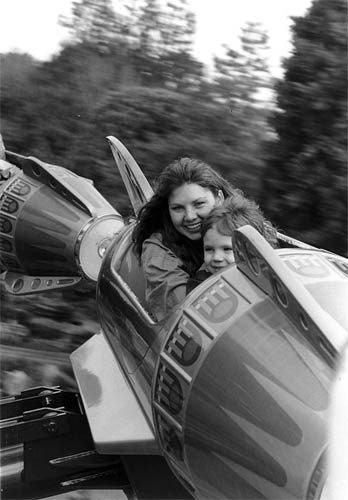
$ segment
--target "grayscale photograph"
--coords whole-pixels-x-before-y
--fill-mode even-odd
[[[342,500],[348,499],[348,119],[348,4],[344,0],[4,0],[0,4],[0,391],[0,498],[7,500]]]

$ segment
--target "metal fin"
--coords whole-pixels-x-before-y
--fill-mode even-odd
[[[275,301],[279,307],[332,365],[336,357],[346,340],[346,333],[337,321],[322,308],[302,283],[289,269],[265,239],[261,236],[257,230],[250,226],[244,226],[234,231],[234,251],[238,269]]]
[[[107,137],[116,163],[127,191],[129,197],[132,204],[135,215],[137,215],[142,206],[152,197],[153,191],[149,183],[136,162],[125,146],[117,139],[111,135]]]

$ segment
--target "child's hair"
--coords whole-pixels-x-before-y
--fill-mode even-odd
[[[235,229],[245,225],[249,225],[253,227],[274,247],[278,247],[277,236],[277,232],[274,226],[265,218],[263,213],[257,204],[253,201],[245,197],[242,193],[237,192],[224,201],[223,204],[213,209],[207,218],[202,221],[201,231],[203,238],[206,232],[214,226],[219,233],[226,236],[232,236]]]

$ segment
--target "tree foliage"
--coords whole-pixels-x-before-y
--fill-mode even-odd
[[[175,159],[184,156],[203,158],[251,195],[257,195],[257,187],[258,171],[262,168],[261,159],[250,154],[250,150],[241,147],[244,142],[243,132],[239,128],[228,108],[224,104],[215,102],[211,99],[202,100],[194,97],[190,94],[180,94],[166,89],[137,87],[130,90],[124,90],[108,93],[98,110],[97,127],[103,137],[109,133],[120,138],[130,149],[148,178],[153,179],[164,166]],[[111,158],[107,150],[106,162]]]
[[[118,136],[127,146],[149,175],[153,176],[176,156],[193,155],[204,159],[222,171],[251,196],[257,196],[264,163],[262,143],[268,135],[264,108],[254,106],[251,100],[261,81],[255,72],[255,84],[252,77],[253,71],[262,72],[264,65],[259,49],[265,45],[266,35],[253,25],[248,26],[242,31],[243,49],[244,72],[240,73],[237,66],[230,70],[230,90],[234,88],[236,78],[248,92],[239,92],[237,104],[231,110],[231,102],[224,100],[217,86],[209,84],[203,75],[203,65],[193,57],[191,52],[195,26],[194,17],[188,8],[186,0],[175,0],[165,3],[158,0],[135,1],[121,14],[115,12],[111,1],[82,0],[74,2],[71,17],[61,21],[70,31],[71,39],[52,60],[35,66],[26,87],[21,89],[24,104],[10,99],[4,119],[4,136],[7,147],[72,169],[81,175],[91,178],[109,200],[121,202],[121,209],[128,210],[126,196],[118,197],[114,193],[124,190],[104,136],[111,134]],[[11,98],[11,83],[5,75],[4,82]],[[7,56],[6,61],[11,67],[11,57]],[[20,126],[24,123],[28,124],[24,131]]]
[[[225,46],[225,57],[215,57],[214,61],[216,74],[215,81],[215,90],[220,97],[230,104],[231,107],[244,105],[251,106],[257,103],[261,98],[263,91],[268,90],[272,87],[272,80],[269,70],[267,61],[268,47],[268,36],[260,23],[252,22],[247,22],[245,26],[241,28],[240,40],[241,50]]]
[[[3,134],[7,148],[73,169],[81,175],[91,178],[111,202],[117,200],[125,211],[129,209],[126,196],[116,197],[116,192],[123,189],[105,137],[110,134],[118,136],[131,151],[149,176],[153,177],[177,155],[194,155],[208,161],[258,202],[280,228],[311,243],[344,253],[346,234],[346,111],[347,107],[346,84],[346,4],[341,0],[316,0],[306,16],[294,20],[293,54],[285,63],[285,77],[277,85],[277,110],[269,123],[270,106],[262,99],[273,83],[267,67],[267,34],[259,23],[246,23],[240,34],[240,47],[226,47],[225,55],[215,60],[214,80],[208,80],[204,75],[202,63],[194,58],[191,51],[195,28],[195,20],[185,0],[162,1],[158,0],[123,0],[123,10],[115,11],[112,0],[76,0],[73,4],[72,15],[61,22],[70,30],[71,39],[49,62],[39,63],[27,55],[9,54],[2,56],[2,84],[1,101]]]
[[[223,57],[216,57],[214,61],[215,65],[215,70],[212,89],[216,100],[226,105],[230,111],[233,120],[238,128],[240,137],[236,145],[235,154],[241,159],[249,160],[249,164],[244,161],[244,168],[255,176],[253,184],[258,185],[263,175],[264,155],[264,149],[262,145],[267,143],[272,136],[273,131],[268,122],[271,110],[270,98],[273,81],[268,65],[268,36],[261,24],[253,22],[248,22],[241,28],[240,39],[240,48],[224,47],[225,53]],[[259,167],[255,171],[252,166],[259,163]],[[253,194],[258,198],[258,191],[252,190]]]
[[[158,85],[181,89],[185,86],[196,84],[202,75],[202,64],[195,60],[191,54],[193,45],[195,26],[195,18],[187,5],[187,0],[177,0],[165,3],[160,0],[135,0],[131,2],[123,2],[123,9],[115,10],[111,0],[76,0],[73,4],[71,17],[61,18],[61,24],[69,30],[71,39],[74,44],[83,46],[91,52],[106,56],[111,55],[118,67],[125,86],[131,84],[150,86]]]
[[[347,3],[343,0],[316,0],[304,18],[295,18],[293,27],[294,45],[292,56],[285,62],[285,78],[278,83],[277,91],[279,111],[274,116],[273,124],[278,135],[278,139],[271,154],[264,183],[263,195],[268,212],[275,218],[283,229],[311,243],[339,253],[346,253],[347,249]]]
[[[78,44],[86,44],[92,47],[97,48],[99,52],[106,53],[110,51],[115,43],[122,43],[123,37],[127,31],[127,27],[123,16],[116,14],[113,7],[112,0],[83,0],[81,1],[75,0],[72,5],[72,13],[71,17],[60,17],[60,24],[68,29],[70,33],[72,41]]]

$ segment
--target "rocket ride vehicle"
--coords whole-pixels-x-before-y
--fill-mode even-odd
[[[103,198],[90,181],[64,168],[6,151],[6,167],[2,170],[0,193],[2,283],[10,294],[32,294],[82,284],[88,280],[96,283],[96,299],[101,329],[70,356],[79,392],[65,391],[60,388],[38,387],[1,401],[1,435],[2,455],[7,456],[21,445],[23,450],[23,468],[19,480],[2,473],[2,498],[41,498],[49,494],[84,488],[122,488],[126,498],[179,499],[284,499],[323,500],[328,499],[326,456],[329,444],[330,392],[337,373],[337,364],[348,337],[348,259],[308,245],[278,233],[279,249],[274,249],[249,225],[235,231],[234,250],[237,262],[200,284],[166,320],[159,323],[149,313],[144,299],[145,279],[132,247],[133,221],[128,222]],[[110,136],[109,143],[136,215],[141,207],[152,195],[151,187],[132,156],[119,140]]]

